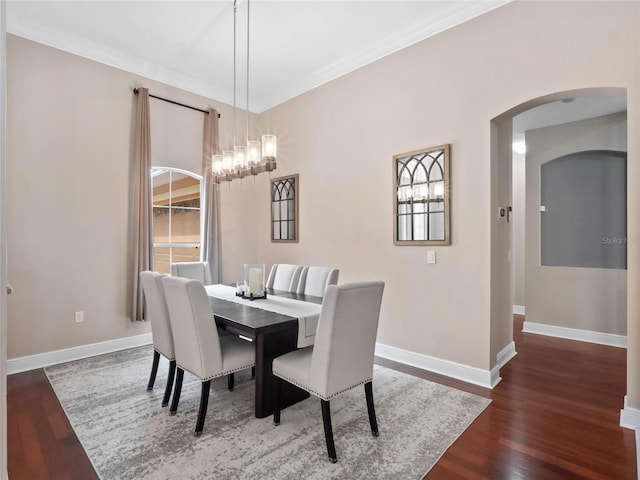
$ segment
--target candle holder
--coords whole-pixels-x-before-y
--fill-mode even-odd
[[[266,299],[265,276],[265,265],[262,263],[258,264],[244,264],[244,288],[238,289],[236,294],[242,298],[251,300],[258,299]]]

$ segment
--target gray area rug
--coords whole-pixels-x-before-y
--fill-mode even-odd
[[[141,347],[45,368],[57,395],[90,459],[102,479],[378,479],[421,479],[455,440],[488,405],[490,400],[378,366],[374,370],[373,388],[380,433],[378,438],[371,436],[363,388],[356,388],[331,401],[332,415],[338,462],[332,465],[327,458],[319,399],[312,397],[282,411],[281,426],[273,426],[272,417],[256,419],[253,412],[254,386],[248,371],[237,374],[234,392],[227,391],[225,378],[214,380],[203,435],[198,438],[193,436],[200,396],[200,381],[186,372],[178,414],[174,416],[160,406],[169,363],[162,358],[154,391],[145,390],[152,359],[152,347]]]

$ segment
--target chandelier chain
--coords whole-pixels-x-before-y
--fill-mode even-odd
[[[250,38],[249,36],[250,28],[250,0],[247,0],[247,32],[246,65],[246,142],[249,143],[249,75],[249,54],[250,46],[249,42]]]
[[[234,110],[233,117],[234,121],[233,130],[233,149],[237,143],[236,138],[237,107],[236,106],[236,22],[237,0],[234,0],[233,7],[233,106]]]

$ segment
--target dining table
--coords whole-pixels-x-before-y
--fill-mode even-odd
[[[255,346],[255,416],[260,419],[270,415],[274,412],[275,378],[272,372],[272,363],[274,358],[299,348],[304,348],[313,345],[322,302],[320,297],[268,289],[266,298],[251,300],[236,296],[236,286],[218,284],[205,286],[216,323],[219,327],[253,342]],[[309,397],[307,392],[287,382],[283,382],[280,398],[280,407],[285,408]]]

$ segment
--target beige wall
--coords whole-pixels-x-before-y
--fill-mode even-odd
[[[627,123],[625,112],[556,126],[526,131],[527,152],[526,157],[526,279],[526,321],[536,323],[626,336],[627,311],[626,304],[627,270],[592,268],[547,267],[540,265],[540,168],[543,163],[571,153],[589,150],[604,150],[627,151]]]
[[[491,153],[490,157],[491,185],[490,219],[491,223],[491,241],[490,296],[491,300],[490,309],[490,343],[489,358],[492,368],[497,361],[499,353],[509,346],[514,347],[513,338],[513,308],[512,300],[513,296],[512,263],[511,258],[513,236],[512,231],[512,223],[506,211],[504,217],[498,212],[507,208],[511,204],[512,176],[512,120],[508,118],[491,121]],[[496,374],[492,380],[493,385],[498,381]]]
[[[399,348],[485,370],[496,365],[495,354],[511,341],[509,314],[503,306],[511,304],[510,292],[497,291],[511,271],[504,248],[511,230],[500,227],[499,262],[491,262],[494,202],[503,202],[511,180],[502,161],[491,161],[492,119],[529,100],[560,91],[605,86],[628,88],[630,131],[638,131],[640,106],[638,33],[640,5],[631,2],[514,2],[390,56],[293,99],[259,116],[259,130],[279,135],[278,175],[300,173],[300,241],[297,245],[269,243],[269,178],[264,175],[222,187],[223,281],[240,279],[243,263],[252,261],[329,265],[341,268],[340,282],[377,278],[387,281],[378,341]],[[17,293],[9,307],[9,357],[13,357],[147,332],[146,325],[131,325],[126,317],[126,253],[128,184],[131,156],[132,86],[141,82],[155,93],[203,107],[212,101],[13,37],[9,45],[9,234],[10,274]],[[392,239],[392,155],[443,143],[452,144],[452,245],[448,247],[394,247]],[[639,190],[638,141],[635,135],[629,142],[629,190]],[[640,350],[640,307],[630,300],[631,321],[637,339],[630,339],[630,366]],[[630,276],[640,288],[640,247],[629,253]],[[73,310],[85,309],[86,324],[73,325]],[[630,214],[640,208],[640,197],[630,195]],[[437,251],[437,265],[426,264],[426,251]],[[223,111],[222,139],[230,135],[230,126]],[[640,225],[632,219],[629,232],[640,234]],[[640,395],[630,394],[630,404],[640,403]],[[492,147],[505,149],[504,139]],[[630,381],[631,393],[640,388]],[[500,191],[492,200],[493,187]]]
[[[0,2],[0,251],[6,253],[6,187],[6,177],[5,173],[6,159],[6,2]],[[7,368],[7,297],[5,292],[0,291],[0,478],[8,478],[7,471],[7,380],[6,376]],[[3,288],[7,280],[6,263],[6,254],[0,253],[0,284]]]
[[[12,358],[119,338],[149,332],[148,323],[131,323],[128,318],[127,291],[130,180],[132,169],[134,103],[133,86],[147,86],[152,93],[202,108],[213,107],[221,110],[221,135],[230,139],[232,110],[229,106],[14,36],[8,36],[8,82],[7,205],[9,277],[15,289],[8,302],[8,357]],[[203,122],[203,114],[150,99],[153,164],[200,171]],[[74,324],[74,311],[85,311],[85,324]]]
[[[525,155],[513,152],[512,157],[512,171],[513,175],[512,180],[512,202],[513,210],[512,214],[513,224],[513,277],[514,281],[513,300],[513,304],[519,306],[525,306],[525,247],[525,196],[526,190]]]
[[[340,282],[377,277],[387,282],[378,340],[384,344],[482,369],[490,369],[496,362],[494,354],[509,344],[509,328],[502,317],[495,328],[491,329],[491,223],[493,212],[491,201],[490,120],[524,102],[555,92],[601,86],[621,86],[630,89],[630,129],[638,122],[638,3],[515,2],[399,52],[271,109],[260,117],[264,129],[278,134],[280,155],[277,174],[300,173],[300,244],[284,245],[269,243],[268,181],[259,178],[256,190],[223,189],[223,228],[226,246],[224,272],[226,282],[236,279],[247,252],[256,252],[251,258],[270,264],[283,261],[334,266],[341,269]],[[452,245],[448,247],[395,247],[392,242],[391,155],[443,143],[452,143]],[[229,215],[240,208],[257,213],[250,223]],[[437,250],[438,264],[426,264],[426,251]],[[635,142],[629,149],[631,162],[638,156]]]

